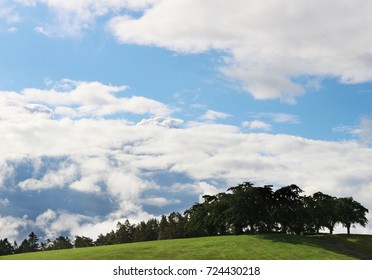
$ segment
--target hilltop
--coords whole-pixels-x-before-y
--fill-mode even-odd
[[[109,260],[162,260],[167,259],[171,260],[182,259],[188,260],[207,259],[228,260],[232,259],[280,260],[336,260],[359,259],[372,259],[372,235],[315,235],[303,236],[279,234],[260,234],[256,235],[220,236],[179,239],[141,242],[103,246],[47,251],[1,256],[0,259],[15,260]]]

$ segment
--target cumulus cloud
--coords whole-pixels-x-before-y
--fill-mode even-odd
[[[19,183],[19,187],[23,190],[40,190],[54,188],[61,188],[70,183],[76,179],[76,166],[72,165],[68,163],[63,162],[59,165],[58,170],[53,170],[46,172],[40,180],[33,178],[28,179],[23,181]]]
[[[108,25],[112,33],[120,42],[155,46],[179,52],[190,53],[205,52],[209,50],[218,50],[225,53],[225,63],[220,69],[227,76],[240,81],[244,89],[258,99],[279,99],[285,102],[294,103],[297,97],[304,93],[308,84],[315,80],[320,81],[315,77],[336,77],[343,83],[360,83],[372,80],[371,54],[367,47],[372,41],[369,29],[372,20],[369,14],[372,4],[367,0],[360,0],[356,2],[322,1],[299,1],[289,4],[285,1],[272,0],[268,1],[251,0],[219,1],[209,0],[201,2],[196,0],[176,0],[174,1],[160,1],[152,6],[140,17],[132,17],[126,14],[112,18]],[[306,82],[299,82],[300,78]]]
[[[0,226],[1,224],[0,231],[0,239],[7,238],[10,242],[18,238],[18,235],[21,230],[28,225],[27,217],[18,218],[10,216],[1,216],[0,214]]]
[[[369,30],[372,20],[369,14],[372,4],[369,0],[359,0],[352,2],[324,0],[309,1],[303,0],[289,4],[283,0],[271,0],[267,1],[251,0],[218,1],[208,0],[201,2],[197,0],[128,0],[124,1],[110,0],[81,0],[77,1],[67,0],[18,0],[16,4],[30,7],[45,6],[49,9],[49,22],[42,22],[34,30],[48,36],[80,36],[84,30],[93,28],[100,17],[107,19],[107,29],[120,43],[154,46],[182,53],[199,53],[217,50],[222,55],[221,64],[216,67],[225,75],[239,82],[242,88],[259,100],[276,99],[289,103],[295,103],[297,97],[305,93],[308,88],[321,88],[321,79],[336,78],[342,83],[362,83],[372,80],[372,55],[366,46],[370,46],[372,39]],[[20,18],[5,0],[0,17],[9,22],[17,22]]]
[[[127,86],[117,86],[107,85],[97,82],[84,82],[65,79],[57,83],[50,89],[42,89],[28,88],[24,89],[20,92],[0,92],[0,105],[2,109],[0,113],[0,119],[19,121],[24,121],[28,118],[45,118],[50,119],[57,115],[61,117],[80,118],[84,117],[113,115],[120,113],[145,114],[149,114],[153,116],[159,116],[166,117],[171,113],[171,109],[164,104],[154,100],[140,96],[124,97],[118,97],[114,95],[127,89]]]
[[[169,117],[163,118],[165,117],[154,117],[156,118],[144,119],[137,123],[137,125],[144,126],[148,125],[165,127],[170,128],[178,128],[182,123],[183,125],[183,120]]]
[[[372,149],[361,141],[347,141],[339,142],[319,141],[282,134],[274,135],[266,133],[247,133],[239,127],[211,122],[187,122],[167,116],[163,117],[155,115],[138,123],[126,121],[124,117],[112,119],[109,115],[99,115],[99,111],[89,117],[77,118],[73,115],[59,116],[55,109],[60,105],[79,111],[80,106],[102,103],[102,108],[113,103],[128,103],[128,98],[114,96],[120,88],[96,83],[81,82],[62,84],[49,90],[37,89],[26,89],[19,92],[0,92],[0,148],[2,157],[0,161],[1,207],[18,209],[13,216],[2,216],[1,225],[15,224],[1,234],[14,237],[25,227],[35,226],[45,232],[45,236],[54,237],[66,232],[72,235],[81,234],[106,233],[116,226],[117,221],[129,218],[135,222],[155,216],[145,208],[156,207],[159,211],[173,207],[181,210],[191,206],[190,201],[198,201],[202,195],[220,192],[243,181],[280,186],[296,183],[309,194],[319,190],[335,196],[352,196],[368,208],[372,206],[371,188],[372,176],[370,170],[372,155]],[[275,113],[266,114],[245,124],[247,128],[268,129],[264,121],[298,123],[297,116]],[[168,113],[168,106],[151,99],[150,104],[143,102],[147,113],[156,108]],[[363,139],[368,139],[370,122],[366,119],[359,126],[364,129]],[[102,212],[88,210],[102,208]],[[30,212],[30,218],[21,217]]]

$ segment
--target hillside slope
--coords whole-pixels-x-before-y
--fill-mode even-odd
[[[246,259],[269,260],[321,260],[372,259],[372,235],[332,235],[300,236],[277,234],[260,235],[222,236],[184,239],[166,240],[114,245],[106,246],[60,250],[38,252],[6,256],[1,256],[0,259],[14,260],[18,259],[57,260],[157,260],[168,259],[172,260],[179,259],[217,259],[222,260],[237,259],[242,260]]]

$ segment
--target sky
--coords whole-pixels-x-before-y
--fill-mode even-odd
[[[228,0],[0,0],[0,239],[21,240],[32,230],[42,239],[81,235],[94,238],[115,228],[118,221],[128,219],[134,223],[174,211],[182,212],[200,200],[203,195],[221,192],[244,181],[249,181],[257,185],[272,184],[276,188],[296,183],[308,196],[318,191],[337,197],[352,197],[368,209],[372,210],[372,63],[371,0],[344,1]],[[351,232],[372,234],[372,222],[364,228],[358,226]],[[339,227],[336,232],[346,232],[345,228]]]

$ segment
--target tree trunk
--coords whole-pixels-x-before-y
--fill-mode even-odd
[[[351,225],[347,226],[347,234],[350,235],[350,226]]]

